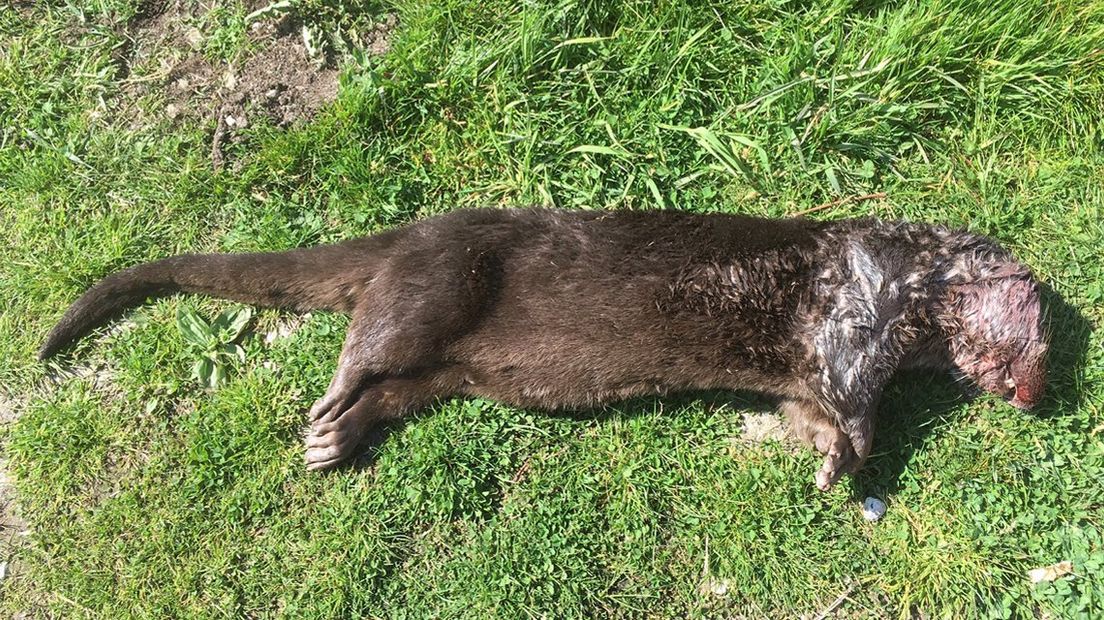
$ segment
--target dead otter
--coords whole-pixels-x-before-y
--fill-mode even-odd
[[[900,367],[952,369],[1024,409],[1038,403],[1044,387],[1046,346],[1038,285],[1028,270],[988,238],[933,226],[866,219],[829,222],[673,212],[584,212],[537,209],[461,210],[337,245],[264,254],[177,256],[133,267],[103,279],[70,307],[41,348],[40,358],[49,357],[113,315],[150,297],[177,291],[204,293],[264,306],[343,311],[352,317],[337,371],[325,395],[311,407],[306,459],[309,469],[326,469],[350,457],[365,429],[451,394],[479,395],[530,408],[583,407],[642,394],[691,389],[752,389],[778,396],[795,431],[827,457],[815,480],[822,490],[861,466],[871,450],[875,408],[887,379]]]

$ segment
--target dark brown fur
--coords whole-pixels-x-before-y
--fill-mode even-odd
[[[585,407],[638,395],[690,389],[754,389],[779,397],[796,432],[827,456],[816,483],[826,489],[843,474],[857,470],[870,452],[875,409],[883,387],[898,367],[915,366],[955,369],[1020,407],[1032,406],[1042,394],[1046,347],[1037,285],[1027,269],[986,238],[930,226],[862,220],[819,222],[671,212],[576,212],[534,209],[462,210],[369,237],[331,246],[269,254],[179,256],[131,268],[106,278],[74,303],[49,336],[39,355],[47,358],[111,316],[151,296],[176,291],[199,292],[265,306],[343,311],[352,317],[336,373],[326,394],[311,408],[312,429],[306,440],[308,467],[327,468],[349,458],[366,429],[451,394],[478,395],[521,406],[544,408]]]

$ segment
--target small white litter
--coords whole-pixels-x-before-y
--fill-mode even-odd
[[[1051,582],[1056,580],[1063,576],[1073,572],[1073,566],[1072,562],[1067,560],[1046,567],[1042,567],[1031,570],[1028,573],[1029,578],[1032,583]]]
[[[884,515],[887,509],[886,504],[878,498],[872,497],[868,497],[863,501],[862,514],[863,518],[868,521],[875,522],[881,519]]]

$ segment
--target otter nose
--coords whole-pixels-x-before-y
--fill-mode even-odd
[[[1022,410],[1027,410],[1032,408],[1037,405],[1042,395],[1043,390],[1041,381],[1023,383],[1017,382],[1014,397],[1008,402],[1012,405]]]
[[[1046,380],[1046,371],[1044,362],[1040,360],[1029,362],[1024,359],[1013,363],[1010,368],[1011,380],[1014,384],[1014,396],[1008,401],[1015,407],[1026,410],[1036,406],[1041,400],[1044,392]]]

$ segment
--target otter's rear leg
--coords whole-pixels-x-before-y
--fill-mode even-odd
[[[378,421],[399,417],[438,396],[449,395],[455,388],[454,375],[440,359],[447,343],[474,321],[484,300],[478,288],[470,286],[461,278],[406,282],[393,274],[377,284],[373,294],[354,312],[335,374],[326,393],[312,406],[309,415],[313,427],[307,439],[307,463],[312,470],[330,467],[349,456],[366,429]],[[478,270],[470,270],[464,277],[476,277]]]
[[[309,420],[324,422],[336,420],[359,399],[362,390],[389,377],[407,374],[437,365],[442,342],[446,341],[454,326],[434,315],[438,308],[447,308],[449,303],[455,304],[456,300],[441,294],[440,304],[403,302],[399,300],[384,309],[378,306],[365,308],[355,313],[348,329],[335,374],[325,394],[310,409]]]
[[[385,371],[387,363],[387,341],[380,342],[379,335],[385,335],[386,331],[382,329],[383,321],[377,321],[375,325],[364,316],[354,316],[347,331],[346,338],[338,360],[337,369],[324,395],[313,404],[308,415],[311,422],[334,420],[357,401],[363,387],[375,377],[381,376]]]
[[[328,415],[314,421],[305,439],[306,451],[305,458],[308,470],[329,469],[352,456],[365,433],[378,424],[398,419],[442,395],[432,379],[420,378],[392,377],[363,388],[352,403],[342,408],[339,415],[333,416]]]
[[[425,258],[415,245],[411,256],[400,255],[392,256],[388,267],[371,280],[362,291],[340,355],[337,371],[325,395],[311,407],[310,416],[311,421],[333,421],[356,402],[362,389],[387,377],[405,376],[440,366],[440,356],[448,343],[473,325],[492,301],[497,279],[497,258],[493,253],[466,246],[435,256],[434,260],[442,267],[431,274],[425,271]]]
[[[827,491],[846,473],[854,472],[862,464],[852,447],[851,439],[837,427],[833,419],[815,402],[802,400],[787,400],[782,403],[782,408],[795,434],[825,456],[823,466],[815,475],[816,486],[822,491]]]
[[[435,348],[426,344],[434,334],[425,334],[425,323],[416,320],[400,321],[392,314],[391,318],[372,320],[364,316],[355,316],[348,330],[335,374],[326,392],[312,407],[309,413],[311,429],[305,439],[307,469],[324,469],[334,466],[351,456],[365,432],[377,423],[398,418],[435,397],[432,377],[416,374],[437,365]]]

